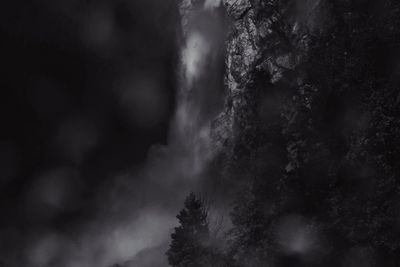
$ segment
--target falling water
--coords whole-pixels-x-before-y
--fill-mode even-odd
[[[34,262],[38,257],[46,259],[46,263],[39,262],[43,267],[54,258],[61,257],[65,258],[65,266],[74,267],[110,266],[117,262],[131,267],[131,259],[134,266],[147,266],[141,261],[137,263],[139,252],[153,251],[149,260],[157,262],[150,266],[164,266],[166,260],[164,254],[170,231],[176,224],[175,215],[181,207],[185,196],[190,191],[199,191],[203,173],[212,159],[215,151],[211,137],[211,124],[222,108],[223,96],[223,72],[224,56],[223,51],[224,25],[218,0],[182,0],[180,7],[182,23],[182,32],[179,71],[179,86],[177,94],[177,107],[171,123],[168,144],[164,146],[154,146],[149,153],[149,158],[143,167],[133,173],[125,174],[115,178],[111,188],[107,187],[104,191],[96,220],[82,227],[82,234],[71,241],[65,236],[65,240],[56,236],[43,237],[28,250]],[[66,249],[48,251],[46,247],[57,247],[53,244]]]
[[[175,216],[182,206],[185,197],[191,191],[201,191],[200,185],[204,182],[204,172],[216,153],[211,136],[211,123],[221,111],[223,102],[223,80],[225,25],[219,2],[215,0],[182,0],[180,7],[182,26],[182,32],[179,69],[178,73],[179,79],[175,114],[171,122],[168,145],[164,146],[156,146],[152,150],[142,173],[145,183],[141,185],[141,192],[134,191],[136,199],[141,199],[141,203],[135,218],[129,222],[130,228],[118,232],[118,238],[112,240],[108,247],[115,249],[115,244],[124,244],[120,250],[116,251],[114,259],[127,259],[146,249],[162,246],[169,242],[169,232],[177,224]],[[130,199],[118,198],[118,202],[131,203]],[[161,257],[164,257],[165,249]],[[128,180],[126,185],[132,181]]]
[[[191,172],[186,174],[190,177],[196,177],[204,168],[211,159],[213,154],[212,142],[210,134],[211,128],[211,122],[215,116],[219,108],[221,101],[221,84],[219,84],[221,76],[219,68],[222,56],[223,25],[218,8],[220,4],[219,0],[196,1],[190,0],[183,0],[180,7],[182,22],[183,43],[180,58],[180,86],[178,94],[176,114],[172,124],[171,137],[172,146],[177,143],[188,153],[187,163]]]

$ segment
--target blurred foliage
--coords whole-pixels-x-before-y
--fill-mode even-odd
[[[226,143],[222,174],[239,189],[231,211],[232,227],[227,236],[230,245],[225,254],[230,266],[400,266],[400,180],[399,176],[400,108],[399,78],[400,50],[400,3],[393,0],[373,1],[317,1],[251,1],[253,7],[242,13],[229,10],[233,14],[240,13],[241,17],[235,17],[228,42],[233,43],[232,54],[240,47],[256,53],[254,62],[248,66],[234,65],[234,69],[228,69],[227,88],[236,91],[227,96],[228,109],[233,111],[233,134]],[[249,35],[247,25],[252,25],[260,31],[260,35]],[[191,247],[177,244],[172,247],[178,254]],[[173,243],[180,239],[177,228]]]
[[[399,144],[400,138],[398,58],[400,36],[399,17],[400,4],[394,1],[381,1],[377,3],[370,1],[318,1],[313,12],[328,14],[316,30],[294,18],[291,4],[284,1],[268,1],[276,9],[270,8],[264,13],[276,19],[271,29],[276,35],[270,35],[257,64],[262,67],[271,57],[277,61],[283,52],[298,61],[288,67],[276,66],[273,73],[261,67],[254,68],[246,85],[246,97],[252,99],[243,105],[237,125],[237,138],[231,159],[235,162],[229,174],[234,181],[246,176],[245,189],[240,189],[232,214],[233,228],[230,233],[232,241],[231,253],[239,266],[263,266],[273,262],[279,266],[303,264],[307,266],[340,266],[347,250],[356,247],[370,247],[381,266],[396,266],[400,263],[399,252],[400,238],[399,225]],[[278,219],[287,214],[299,214],[320,223],[329,247],[324,255],[313,262],[299,254],[294,256],[285,254],[276,243],[272,233]],[[265,96],[279,102],[278,112],[270,113],[266,116],[257,112]],[[262,6],[258,6],[256,23],[265,20]],[[280,79],[276,81],[271,80],[278,71]],[[286,154],[282,160],[282,150]],[[293,27],[301,29],[294,32]],[[274,9],[276,14],[270,14]]]

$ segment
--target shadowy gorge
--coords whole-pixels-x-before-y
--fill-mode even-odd
[[[400,265],[400,90],[400,2],[393,0],[111,0],[87,1],[63,0],[42,0],[25,4],[17,0],[6,3],[0,11],[0,30],[6,39],[2,55],[5,74],[1,81],[4,94],[1,99],[0,174],[0,266],[11,267],[273,267],[297,266],[318,267],[367,267]]]

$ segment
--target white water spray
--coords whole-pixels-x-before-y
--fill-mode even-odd
[[[215,96],[215,92],[210,92],[210,90],[218,90],[218,88],[205,88],[213,86],[203,81],[207,79],[209,69],[214,67],[215,62],[213,60],[216,55],[218,41],[213,39],[213,36],[208,29],[201,28],[196,24],[201,24],[220,4],[220,0],[206,0],[202,6],[193,8],[188,11],[187,7],[192,5],[190,0],[183,1],[181,7],[182,24],[184,36],[184,44],[181,51],[181,75],[180,86],[178,94],[176,115],[172,124],[171,139],[173,146],[178,141],[188,154],[187,163],[190,167],[190,172],[186,174],[189,178],[195,178],[205,167],[212,158],[213,153],[212,148],[212,142],[210,134],[211,128],[211,121],[215,118],[207,113],[208,103],[213,101],[209,99]],[[222,25],[212,25],[218,28]]]
[[[212,121],[218,113],[218,98],[222,79],[219,66],[224,58],[221,54],[222,26],[215,9],[219,4],[218,0],[208,0],[197,6],[193,5],[191,0],[183,0],[181,8],[183,39],[180,55],[179,73],[180,78],[176,104],[177,108],[170,126],[168,146],[156,146],[151,149],[148,160],[144,166],[136,172],[116,177],[113,182],[104,189],[96,221],[91,222],[83,227],[82,234],[74,237],[49,237],[32,244],[29,255],[31,266],[49,266],[53,259],[60,257],[66,258],[65,267],[110,266],[115,263],[126,263],[122,266],[131,266],[130,260],[135,261],[134,266],[147,266],[138,256],[142,252],[150,249],[156,250],[156,254],[151,254],[152,260],[159,261],[150,266],[164,266],[166,261],[164,254],[170,231],[176,224],[175,214],[181,207],[185,196],[191,191],[198,191],[208,164],[213,159],[214,149],[210,133]],[[137,82],[133,84],[148,86],[148,82]],[[130,94],[124,95],[123,100],[133,95],[128,90]],[[147,110],[145,104],[137,103],[143,106],[143,110]],[[47,250],[46,258],[41,252]],[[57,249],[48,250],[49,245]],[[40,262],[37,258],[44,258]],[[137,95],[133,94],[135,100]]]

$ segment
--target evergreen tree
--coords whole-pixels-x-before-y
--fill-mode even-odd
[[[381,2],[382,12],[376,12],[376,2],[338,1],[328,6],[331,21],[322,32],[313,32],[309,37],[308,54],[300,65],[291,71],[290,76],[283,72],[283,80],[279,88],[287,87],[289,97],[283,102],[281,115],[284,120],[277,120],[270,114],[263,120],[251,116],[244,122],[255,127],[246,127],[244,132],[249,138],[238,139],[236,147],[250,146],[248,150],[235,150],[235,157],[246,164],[245,172],[235,172],[249,178],[249,190],[240,192],[232,211],[231,254],[240,266],[266,266],[269,259],[274,259],[274,266],[341,266],[344,257],[351,257],[348,251],[360,247],[370,248],[379,255],[382,266],[397,266],[400,261],[400,232],[391,230],[398,227],[399,169],[400,148],[397,144],[400,138],[400,95],[398,91],[400,80],[392,78],[394,66],[389,59],[400,35],[398,20],[400,9],[398,2],[387,0]],[[299,214],[316,222],[323,227],[323,238],[328,238],[333,252],[318,253],[320,258],[313,263],[295,255],[286,254],[276,241],[275,228],[287,214]],[[281,145],[286,146],[287,155],[285,160],[274,160],[273,153],[280,150]],[[265,76],[255,77],[255,88],[260,87]],[[301,77],[301,83],[293,85],[284,81],[292,81],[293,77]],[[352,265],[363,266],[362,259],[353,259]],[[273,131],[271,120],[276,122],[281,131]]]
[[[184,203],[184,207],[177,216],[181,226],[176,227],[174,232],[171,236],[172,240],[169,249],[166,253],[168,257],[168,261],[171,266],[178,267],[184,267],[193,266],[191,267],[209,266],[207,263],[207,245],[209,237],[209,227],[207,219],[208,211],[203,199],[198,197],[192,192],[186,199]]]

